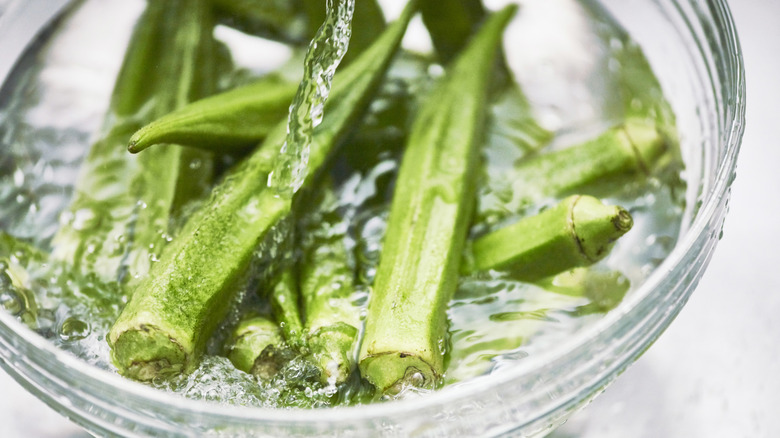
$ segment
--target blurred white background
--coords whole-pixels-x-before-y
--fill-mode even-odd
[[[731,6],[741,40],[746,68],[747,94],[747,123],[731,205],[722,240],[701,283],[680,315],[654,346],[596,401],[553,434],[551,438],[727,438],[743,437],[758,438],[780,436],[780,340],[780,179],[780,135],[776,134],[780,109],[780,25],[780,2],[773,0],[731,0]],[[30,395],[4,372],[0,371],[0,437],[76,438],[88,435]],[[0,0],[1,15],[7,1]]]

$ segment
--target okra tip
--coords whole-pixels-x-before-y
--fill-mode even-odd
[[[148,148],[151,144],[143,142],[142,136],[138,135],[143,133],[141,131],[137,131],[130,139],[127,148],[128,152],[133,153],[131,154],[136,154]]]

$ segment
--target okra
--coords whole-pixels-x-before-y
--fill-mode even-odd
[[[205,204],[191,216],[177,237],[154,265],[149,277],[140,283],[127,305],[109,332],[108,341],[112,348],[112,359],[121,373],[140,380],[148,380],[161,375],[191,370],[199,360],[207,340],[224,317],[236,292],[236,284],[243,278],[257,247],[290,212],[292,200],[286,197],[278,197],[274,191],[267,188],[266,183],[286,134],[286,123],[282,121],[258,149],[228,175]],[[345,69],[336,74],[334,85],[324,111],[327,115],[313,133],[309,161],[309,173],[304,183],[304,188],[312,184],[312,180],[358,118],[362,115],[399,45],[408,23],[416,10],[413,0],[398,19],[361,56]]]
[[[531,105],[507,64],[502,52],[499,66],[496,70],[492,93],[499,96],[499,100],[493,105],[487,127],[488,136],[497,137],[492,143],[506,141],[527,153],[535,152],[548,143],[553,137],[553,133],[542,127],[536,119]],[[482,0],[426,0],[421,3],[421,14],[425,25],[429,33],[440,62],[447,65],[454,56],[462,50],[486,15]]]
[[[391,206],[382,253],[369,303],[359,361],[360,373],[382,393],[395,392],[407,385],[430,388],[437,384],[444,371],[443,347],[446,328],[447,304],[457,284],[460,258],[472,212],[482,126],[486,110],[486,93],[504,28],[517,9],[513,5],[492,15],[449,69],[442,81],[426,100],[415,119],[400,168]]]
[[[275,375],[281,366],[279,360],[283,342],[279,327],[276,322],[266,317],[258,315],[254,315],[249,317],[242,319],[233,331],[231,343],[227,356],[237,369],[253,374],[264,379],[268,379]]]
[[[608,130],[594,139],[556,151],[533,156],[521,161],[506,176],[509,198],[488,197],[480,208],[480,222],[493,224],[511,214],[521,213],[529,206],[548,197],[561,196],[576,193],[597,195],[603,193],[606,186],[612,190],[626,181],[651,175],[664,154],[669,148],[668,140],[655,125],[641,119],[628,119],[623,123]]]
[[[331,181],[327,180],[319,187],[319,198],[314,211],[303,219],[301,248],[303,253],[299,268],[301,293],[309,353],[321,370],[322,382],[340,384],[346,380],[355,364],[355,353],[359,327],[361,327],[360,310],[354,303],[354,270],[351,266],[350,252],[345,243],[347,224],[336,209],[337,205]]]
[[[211,0],[216,10],[219,21],[229,26],[250,34],[273,40],[291,43],[302,44],[307,41],[304,23],[306,21],[302,13],[300,2],[285,0]]]
[[[293,267],[287,267],[280,274],[271,290],[268,298],[271,304],[274,316],[281,329],[284,338],[290,346],[299,350],[305,346],[305,333],[299,308],[300,304],[300,291],[297,277]]]
[[[531,281],[554,275],[572,268],[591,265],[606,256],[616,240],[630,230],[634,222],[628,211],[618,206],[606,206],[597,199],[586,195],[573,195],[536,215],[524,218],[513,224],[489,233],[475,240],[472,245],[473,265],[465,269],[474,271],[494,269],[508,271],[516,278]]]
[[[274,75],[269,75],[254,82],[192,103],[162,117],[141,128],[130,137],[128,150],[133,153],[137,153],[153,145],[168,143],[210,150],[219,149],[223,151],[248,149],[262,141],[280,121],[285,119],[289,105],[295,94],[298,84]]]
[[[216,82],[213,71],[215,43],[212,36],[213,25],[208,0],[151,0],[137,24],[112,94],[109,114],[105,118],[101,139],[93,144],[82,166],[71,205],[62,217],[62,225],[52,242],[54,259],[70,263],[81,273],[94,273],[107,282],[146,275],[151,262],[165,245],[169,220],[186,203],[202,194],[209,179],[210,159],[201,152],[187,151],[177,147],[165,148],[141,158],[128,156],[124,147],[130,135],[145,123],[212,91]]]
[[[287,43],[299,45],[307,44],[314,36],[325,19],[326,0],[276,0],[272,1],[262,0],[213,0],[226,24],[248,33]],[[381,8],[376,0],[361,0],[355,2],[355,6],[349,52],[345,56],[342,62],[346,65],[354,59],[364,50],[369,47],[387,25]]]
[[[422,19],[429,33],[436,52],[443,63],[447,63],[452,59],[464,48],[480,22],[485,18],[486,12],[481,0],[423,0],[420,7]]]

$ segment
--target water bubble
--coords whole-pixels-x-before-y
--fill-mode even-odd
[[[437,78],[443,76],[445,72],[445,70],[443,66],[439,64],[431,64],[428,69],[427,71],[430,76],[434,78]]]
[[[23,312],[24,307],[22,302],[17,295],[10,290],[2,289],[4,290],[0,290],[0,306],[14,316],[18,316]]]
[[[25,179],[25,175],[22,169],[16,168],[13,174],[13,181],[15,186],[20,188],[24,186]]]
[[[92,209],[86,208],[75,210],[71,224],[74,229],[79,231],[94,227],[97,224],[98,218],[97,214]]]
[[[90,332],[90,327],[88,323],[74,316],[71,316],[64,320],[59,330],[59,338],[64,342],[70,342],[80,340],[86,338]]]

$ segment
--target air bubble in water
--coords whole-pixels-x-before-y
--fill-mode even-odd
[[[90,332],[90,327],[88,323],[74,316],[70,316],[62,324],[59,330],[59,338],[65,342],[70,342],[80,340],[86,338]]]

